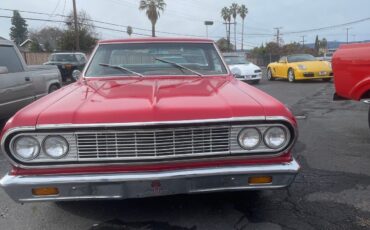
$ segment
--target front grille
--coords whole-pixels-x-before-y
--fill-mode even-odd
[[[171,158],[200,156],[204,155],[227,154],[230,152],[230,135],[231,131],[229,126],[218,126],[208,127],[185,127],[161,129],[121,131],[108,131],[86,132],[76,132],[78,157],[80,161],[89,160],[105,159],[126,160]]]
[[[307,72],[309,73],[304,73],[304,77],[315,77],[315,74],[312,72]]]

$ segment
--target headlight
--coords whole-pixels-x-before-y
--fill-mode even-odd
[[[16,155],[25,160],[31,160],[37,157],[40,151],[40,145],[38,141],[34,138],[30,136],[20,136],[14,141],[13,146],[13,150]]]
[[[283,146],[286,142],[287,140],[287,136],[286,132],[283,128],[279,127],[272,127],[267,130],[266,131],[264,135],[264,141],[266,145],[270,148],[274,149],[278,149]]]
[[[308,68],[304,65],[300,64],[299,66],[298,64],[298,68],[301,70],[305,70]]]
[[[46,154],[50,157],[55,159],[59,159],[63,157],[68,153],[69,147],[68,142],[63,137],[59,136],[47,136],[43,143],[43,149],[45,153]]]
[[[261,141],[261,135],[259,130],[255,128],[247,128],[245,129],[244,129],[240,132],[238,137],[239,145],[243,148],[249,150],[251,150],[257,147]]]

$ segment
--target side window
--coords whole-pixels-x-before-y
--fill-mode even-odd
[[[21,62],[16,52],[12,46],[0,46],[0,66],[4,66],[7,67],[9,73],[21,72],[23,71],[23,67]]]
[[[86,62],[86,60],[84,56],[80,54],[75,55],[77,56],[78,63],[79,62]]]
[[[279,60],[280,63],[286,63],[287,61],[287,57],[281,57]]]

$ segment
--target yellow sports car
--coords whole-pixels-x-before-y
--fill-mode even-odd
[[[307,54],[295,54],[297,55],[282,56],[278,62],[270,63],[267,68],[267,76],[268,80],[273,80],[276,78],[288,78],[289,82],[293,82],[297,80],[314,79],[321,79],[324,81],[329,81],[333,78],[333,74],[330,62],[317,60],[314,56]]]

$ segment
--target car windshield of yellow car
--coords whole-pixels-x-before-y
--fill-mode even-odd
[[[298,55],[291,55],[287,57],[289,63],[294,62],[301,62],[310,61],[314,61],[316,60],[314,56],[307,54],[300,54]]]

